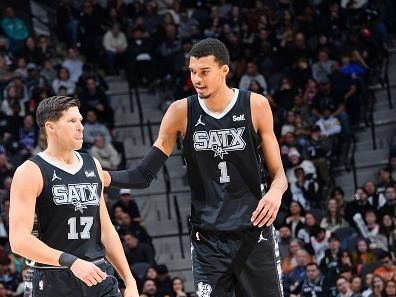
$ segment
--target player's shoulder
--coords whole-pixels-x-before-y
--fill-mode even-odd
[[[251,92],[250,99],[250,103],[252,108],[254,109],[256,108],[260,110],[270,108],[270,98],[269,98],[266,96],[253,92]]]
[[[43,177],[40,169],[38,165],[34,162],[30,160],[26,160],[26,161],[16,168],[13,178],[13,183],[22,183],[25,185],[33,183],[36,183],[41,184],[43,180]]]
[[[180,112],[187,109],[188,102],[188,98],[184,98],[176,100],[170,105],[168,110],[170,110],[176,112]]]

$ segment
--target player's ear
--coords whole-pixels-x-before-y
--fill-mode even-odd
[[[55,130],[54,123],[50,121],[46,121],[44,126],[46,131],[47,131],[47,133],[51,131],[52,132],[56,131]]]
[[[222,68],[223,73],[226,75],[228,74],[229,70],[230,70],[228,65],[223,65]]]

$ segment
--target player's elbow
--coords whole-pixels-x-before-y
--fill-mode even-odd
[[[18,234],[15,232],[10,231],[9,238],[9,239],[11,250],[14,254],[23,255],[24,247],[25,243],[25,239],[19,234]]]

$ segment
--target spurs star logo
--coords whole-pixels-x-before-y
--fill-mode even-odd
[[[197,293],[198,297],[210,297],[212,290],[211,286],[202,282],[198,282],[198,289],[196,293]]]
[[[56,171],[54,169],[53,174],[52,181],[56,180],[57,179],[61,180],[61,178],[56,175]]]
[[[198,125],[202,125],[205,126],[205,123],[202,122],[202,116],[201,114],[196,124],[195,125],[196,128]]]
[[[262,241],[267,241],[267,238],[263,237],[263,233],[262,235],[263,232],[261,231],[259,238],[257,243],[260,243]]]

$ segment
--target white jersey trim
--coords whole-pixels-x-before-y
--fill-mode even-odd
[[[237,101],[238,96],[239,92],[239,89],[233,88],[234,93],[232,98],[230,102],[226,107],[221,113],[216,113],[209,110],[205,104],[205,99],[198,97],[198,101],[201,107],[207,114],[216,119],[220,119],[224,117],[234,106]]]
[[[79,161],[75,168],[66,168],[64,165],[57,161],[51,159],[43,152],[39,152],[38,155],[44,160],[48,163],[72,175],[74,175],[81,170],[80,169],[83,167],[83,160],[81,156],[78,152],[75,151],[74,153],[75,153]]]

